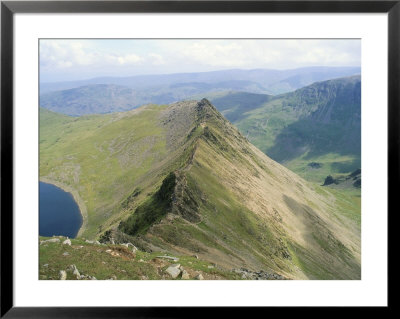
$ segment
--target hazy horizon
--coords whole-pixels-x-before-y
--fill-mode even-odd
[[[356,39],[333,40],[329,39],[320,40],[302,39],[283,40],[279,39],[261,39],[253,40],[241,39],[221,40],[217,39],[211,40],[200,39],[194,40],[183,39],[179,40],[166,39],[162,40],[140,39],[91,39],[87,40],[55,39],[40,39],[40,83],[53,82],[77,81],[103,77],[129,77],[145,75],[154,75],[222,71],[235,69],[246,70],[264,69],[275,70],[285,70],[312,67],[361,67],[361,41]]]
[[[87,78],[67,80],[44,81],[40,81],[40,83],[44,84],[48,83],[69,82],[87,81],[89,80],[101,78],[126,78],[135,77],[148,76],[167,75],[184,74],[207,73],[212,72],[235,71],[233,70],[242,71],[253,71],[260,70],[281,71],[285,71],[301,69],[316,68],[360,68],[360,66],[334,66],[314,65],[316,66],[301,67],[297,68],[283,69],[261,68],[249,69],[241,68],[219,69],[211,71],[193,71],[183,72],[161,73],[139,74],[122,76],[114,75],[109,76],[107,75],[101,75],[93,77]]]

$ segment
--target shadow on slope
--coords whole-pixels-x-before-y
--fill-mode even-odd
[[[310,159],[332,153],[343,155],[353,155],[358,159],[361,155],[361,82],[359,76],[349,78],[329,81],[310,86],[287,95],[286,102],[295,111],[300,110],[304,115],[297,120],[282,129],[275,139],[274,145],[267,149],[266,153],[277,162],[287,162],[306,153],[305,159]]]

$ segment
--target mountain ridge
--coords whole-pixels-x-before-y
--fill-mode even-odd
[[[202,259],[228,269],[241,267],[256,271],[262,270],[295,279],[357,279],[360,275],[359,211],[347,198],[307,182],[269,158],[254,146],[208,101],[204,99],[199,101],[180,102],[167,106],[149,105],[127,113],[71,118],[61,116],[62,125],[56,129],[56,119],[47,120],[48,130],[46,135],[46,125],[41,126],[41,176],[63,181],[78,190],[88,206],[88,228],[83,235],[90,238],[100,238],[109,230],[126,237],[134,244],[147,250],[189,255],[197,254]],[[145,146],[147,151],[133,154],[135,149]],[[61,155],[64,159],[62,167],[57,164]]]
[[[329,174],[348,173],[360,167],[361,163],[361,79],[359,75],[349,77],[317,82],[296,91],[276,96],[257,95],[246,93],[230,93],[210,98],[217,108],[229,119],[258,147],[269,156],[305,177],[311,176],[313,181],[320,182]],[[318,169],[309,170],[309,163],[318,163]]]

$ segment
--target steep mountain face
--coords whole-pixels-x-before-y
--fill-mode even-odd
[[[88,237],[100,237],[109,229],[123,233],[139,245],[152,250],[199,256],[228,269],[243,267],[252,270],[263,270],[296,279],[360,279],[360,209],[351,199],[307,182],[269,158],[254,146],[206,100],[175,103],[169,106],[145,106],[131,112],[99,116],[72,118],[41,110],[40,176],[67,184],[77,189],[88,208],[88,226],[82,233]]]
[[[233,93],[210,99],[239,129],[253,143],[270,157],[287,166],[305,177],[311,176],[311,180],[322,181],[328,174],[337,173],[348,173],[360,167],[361,151],[361,80],[359,75],[351,77],[319,82],[293,92],[274,97],[255,94],[241,93]],[[317,163],[319,170],[308,165],[313,162]],[[246,113],[240,110],[248,110]]]
[[[267,152],[271,157],[279,161],[286,161],[305,153],[306,151],[310,157],[324,154],[330,152],[341,154],[350,154],[361,155],[361,85],[360,76],[324,82],[315,84],[287,95],[282,103],[288,108],[292,108],[293,112],[297,113],[299,120],[283,129],[277,137],[274,146],[270,148]]]

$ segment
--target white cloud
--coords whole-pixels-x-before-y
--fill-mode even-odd
[[[40,40],[40,54],[41,76],[47,79],[72,79],[87,78],[99,76],[125,76],[141,74],[173,73],[206,71],[233,68],[251,69],[256,68],[287,69],[311,66],[361,66],[361,40],[302,40],[298,39],[290,40],[261,39],[243,40],[239,39],[223,40],[128,40],[61,40]]]
[[[153,53],[151,53],[147,56],[149,56],[150,60],[153,65],[162,65],[166,64],[166,63],[163,57],[159,54]]]
[[[237,42],[224,43],[206,40],[204,41],[195,42],[187,46],[184,43],[179,56],[184,59],[190,59],[198,63],[206,65],[219,67],[234,66],[240,67],[241,66],[245,66],[248,62],[248,57],[245,53],[244,47]]]
[[[284,69],[315,65],[338,66],[355,66],[360,65],[360,41],[356,40],[285,40],[261,39],[259,40],[214,40],[160,41],[160,48],[173,53],[175,60],[180,60],[181,65],[187,64],[200,65],[205,67],[236,68],[273,68]]]
[[[73,67],[90,66],[94,67],[107,65],[114,66],[119,66],[134,65],[140,63],[145,59],[133,53],[123,54],[111,53],[100,50],[93,46],[92,46],[90,41],[78,41],[60,40],[44,41],[42,40],[40,44],[40,56],[41,66],[45,68],[45,69],[52,68],[64,69]]]

